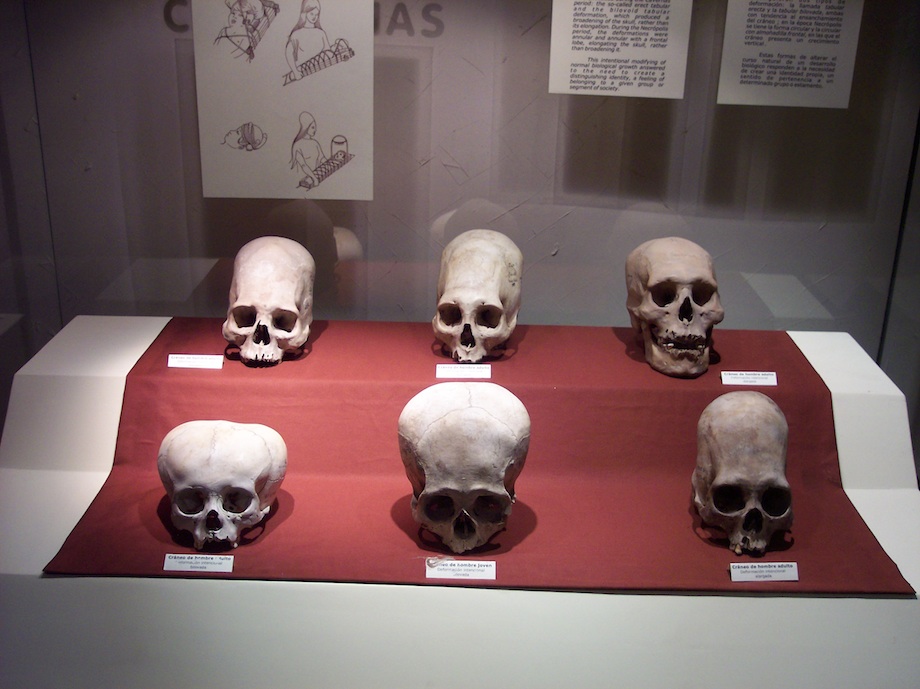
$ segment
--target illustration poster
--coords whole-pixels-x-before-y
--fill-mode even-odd
[[[624,96],[679,99],[683,97],[692,6],[691,0],[554,0],[553,5],[549,89],[553,93]]]
[[[372,199],[373,139],[373,3],[366,0],[194,0],[192,12],[203,189],[204,197],[293,198],[368,200]]]
[[[728,0],[718,95],[718,104],[844,108],[848,106],[864,0],[785,0],[781,2],[769,2],[765,0]]]

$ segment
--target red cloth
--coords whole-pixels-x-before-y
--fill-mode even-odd
[[[462,585],[557,589],[648,590],[866,594],[910,594],[914,592],[870,532],[841,489],[829,391],[785,332],[717,331],[715,345],[722,360],[697,380],[674,379],[653,371],[645,363],[628,328],[519,325],[504,355],[492,363],[492,381],[511,390],[527,406],[532,422],[530,453],[516,487],[518,497],[506,529],[481,549],[458,558],[496,560],[497,580]],[[237,361],[225,361],[222,370],[167,369],[167,354],[219,354],[225,350],[218,319],[173,319],[128,375],[112,475],[45,572],[104,575],[162,576],[166,553],[195,553],[188,539],[173,535],[164,491],[155,468],[160,440],[175,426],[191,419],[221,419],[267,424],[282,434],[289,449],[288,470],[274,511],[235,551],[234,573],[204,576],[446,585],[451,581],[425,579],[424,557],[453,555],[431,534],[419,531],[409,512],[410,488],[399,456],[396,429],[401,408],[417,391],[436,383],[435,364],[447,362],[426,323],[316,322],[305,355],[272,368],[249,368]],[[696,457],[696,423],[703,408],[717,396],[740,388],[721,385],[720,370],[776,371],[779,386],[758,388],[782,407],[790,427],[787,475],[792,487],[795,523],[782,548],[759,558],[736,556],[702,527],[692,505],[690,479]],[[796,561],[799,582],[731,583],[729,562]]]

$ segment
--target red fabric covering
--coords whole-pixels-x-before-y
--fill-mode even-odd
[[[518,326],[505,354],[492,363],[492,379],[521,398],[532,418],[530,453],[517,485],[518,498],[506,529],[481,549],[460,557],[497,561],[497,580],[462,585],[559,589],[650,590],[865,594],[913,594],[846,497],[840,485],[829,391],[784,332],[717,331],[715,345],[722,360],[697,380],[672,379],[649,369],[626,328],[526,326]],[[234,572],[223,577],[450,585],[449,580],[425,580],[424,557],[451,555],[432,534],[420,532],[409,511],[410,487],[398,454],[396,427],[402,407],[416,392],[435,383],[435,365],[447,362],[426,323],[316,322],[305,355],[270,369],[249,368],[237,361],[226,361],[222,370],[167,369],[168,353],[216,354],[225,351],[217,319],[173,319],[128,376],[112,474],[45,572],[104,575],[161,575],[165,553],[195,553],[187,537],[173,535],[165,493],[155,469],[158,446],[169,429],[191,419],[222,419],[267,424],[282,433],[289,450],[288,470],[274,512],[234,550]],[[722,386],[718,372],[725,370],[776,371],[780,385],[761,389],[783,408],[791,428],[787,472],[793,490],[795,525],[782,546],[759,561],[797,561],[800,582],[732,584],[728,563],[756,561],[748,556],[736,556],[702,527],[692,506],[690,476],[695,465],[697,417],[716,396],[739,388]]]

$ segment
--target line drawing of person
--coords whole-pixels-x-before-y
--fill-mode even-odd
[[[311,58],[330,48],[328,37],[320,22],[321,9],[319,0],[302,0],[300,13],[298,21],[289,35],[285,50],[285,55],[293,76],[293,80],[300,80],[303,76],[298,67]]]
[[[310,112],[304,111],[299,115],[299,131],[292,143],[290,165],[291,169],[299,169],[304,176],[301,180],[299,186],[303,186],[308,190],[319,184],[322,180],[317,178],[313,171],[327,160],[320,144],[315,138],[317,126],[314,116]]]
[[[215,40],[215,44],[222,39],[228,39],[250,61],[255,57],[255,49],[266,33],[272,21],[279,11],[279,6],[271,0],[223,0],[229,11],[226,26],[222,28]]]

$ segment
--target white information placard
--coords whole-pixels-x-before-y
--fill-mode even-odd
[[[721,381],[723,385],[750,386],[777,386],[777,376],[775,372],[769,371],[723,371],[721,374]]]
[[[575,94],[631,96],[678,99],[683,97],[692,6],[692,0],[553,0],[549,92]]]
[[[797,562],[761,562],[756,563],[730,563],[729,568],[732,582],[795,581],[799,581]]]
[[[767,105],[809,107],[844,108],[848,106],[863,6],[863,0],[728,0],[718,94],[718,104]]]
[[[426,578],[443,579],[496,580],[496,562],[480,560],[460,560],[451,558],[431,557],[425,559],[425,566]]]
[[[234,557],[233,555],[183,554],[166,554],[164,560],[163,571],[197,572],[223,572],[228,573],[233,571]]]
[[[168,368],[218,369],[222,368],[224,359],[223,355],[176,354],[169,354],[167,364]]]
[[[458,364],[436,364],[436,379],[491,379],[491,364]]]
[[[311,0],[194,0],[192,10],[202,178],[204,197],[349,199],[368,200],[372,199],[373,105],[373,3],[369,0],[343,0],[321,3]]]

